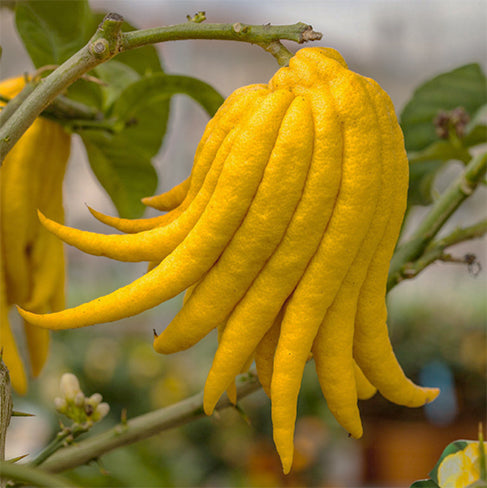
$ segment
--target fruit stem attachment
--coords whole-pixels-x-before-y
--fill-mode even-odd
[[[411,264],[422,256],[430,243],[453,213],[474,191],[483,179],[487,171],[487,152],[473,157],[459,178],[449,186],[446,190],[436,201],[408,241],[398,247],[392,259],[387,287],[388,291],[408,276],[408,268],[415,265]]]

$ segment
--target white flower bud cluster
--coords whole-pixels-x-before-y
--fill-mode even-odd
[[[60,385],[62,396],[54,398],[54,404],[57,411],[79,424],[90,426],[99,421],[108,414],[110,408],[107,402],[102,402],[102,394],[96,393],[88,397],[85,396],[80,387],[79,381],[75,375],[70,373],[66,373],[61,376]]]

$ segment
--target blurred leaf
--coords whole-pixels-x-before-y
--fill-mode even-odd
[[[413,483],[410,487],[411,488],[439,488],[439,487],[434,481],[430,479],[425,479],[427,480],[420,480]]]
[[[96,24],[87,0],[28,0],[16,4],[16,23],[19,34],[35,66],[38,67],[50,64],[61,64],[84,45],[94,32]]]
[[[411,99],[404,108],[401,115],[401,124],[404,134],[407,151],[419,151],[438,139],[433,122],[438,113],[443,110],[451,110],[458,107],[463,107],[469,115],[473,118],[481,106],[487,103],[487,79],[478,64],[469,64],[438,76],[428,81],[416,89]]]
[[[429,474],[434,481],[438,484],[438,471],[439,467],[443,461],[446,457],[457,452],[465,449],[470,441],[462,440],[458,440],[451,443],[445,448],[440,457],[438,461],[433,469]]]
[[[103,104],[103,97],[101,85],[93,81],[84,79],[79,79],[67,88],[67,96],[71,99],[89,106],[94,107],[101,111]]]
[[[472,119],[467,126],[466,135],[462,142],[468,147],[487,142],[487,104],[481,107],[476,113]]]
[[[111,60],[98,66],[94,71],[95,76],[104,82],[105,85],[100,86],[103,99],[102,109],[106,112],[108,109],[118,98],[123,90],[129,85],[140,79],[140,75],[133,69],[129,66],[116,60]]]
[[[401,125],[404,132],[406,146],[410,163],[410,183],[408,199],[408,205],[427,205],[433,202],[431,190],[436,175],[447,161],[454,159],[467,163],[471,157],[466,148],[484,142],[486,134],[486,128],[480,114],[487,100],[486,79],[478,64],[470,64],[438,76],[420,86],[414,93],[412,98],[405,107],[401,115]],[[440,111],[451,110],[458,107],[462,107],[473,117],[467,128],[466,136],[463,140],[464,149],[448,140],[440,139],[437,134],[433,121]]]
[[[120,216],[131,218],[139,217],[144,212],[145,208],[140,199],[145,196],[153,194],[157,186],[157,174],[151,163],[151,157],[129,137],[125,137],[125,131],[115,134],[97,130],[84,130],[79,131],[86,149],[90,164],[94,173],[113,201]]]
[[[156,102],[168,99],[175,94],[185,94],[191,97],[201,105],[210,116],[213,116],[219,107],[223,102],[223,97],[212,87],[208,84],[198,79],[186,76],[174,75],[167,75],[160,73],[152,76],[144,78],[128,87],[123,93],[115,105],[113,111],[113,115],[122,120],[127,121],[134,118],[134,113],[142,105],[149,106]]]
[[[432,188],[435,176],[447,161],[454,160],[458,160],[467,163],[470,159],[470,155],[466,149],[457,147],[449,141],[445,140],[438,140],[423,150],[408,155],[410,167],[410,182],[408,200],[408,205],[427,205],[433,202],[432,193]]]
[[[442,161],[444,162],[452,160],[457,160],[468,163],[471,158],[470,154],[465,148],[456,146],[451,142],[447,140],[438,140],[423,150],[408,154],[410,163],[415,163],[427,161]]]
[[[440,168],[444,165],[443,161],[434,160],[432,161],[421,161],[417,163],[410,163],[409,177],[408,206],[413,205],[428,205],[433,202],[432,193],[432,188],[435,177]]]

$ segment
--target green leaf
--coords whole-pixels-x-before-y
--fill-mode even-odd
[[[467,126],[465,138],[463,140],[464,145],[468,147],[474,146],[480,144],[487,143],[487,105],[483,105],[483,106],[479,108],[475,115],[472,119]]]
[[[433,480],[429,479],[424,479],[426,480],[420,480],[413,483],[410,487],[411,488],[439,488],[439,486]]]
[[[124,132],[117,134],[110,134],[104,131],[94,130],[84,130],[79,132],[85,146],[90,164],[94,173],[113,201],[120,216],[128,218],[140,217],[146,208],[140,201],[142,197],[153,194],[157,186],[157,174],[151,163],[151,158],[143,149],[135,144],[128,138],[124,138]]]
[[[437,483],[439,483],[438,478],[438,471],[439,467],[443,461],[446,457],[457,452],[465,449],[470,441],[462,440],[458,440],[451,443],[445,448],[440,457],[438,461],[433,469],[429,474],[433,480]]]
[[[50,64],[61,64],[84,45],[94,32],[96,24],[87,0],[28,0],[16,3],[16,24],[18,32],[35,66],[38,67]]]
[[[166,75],[160,72],[137,80],[120,91],[120,86],[111,89],[117,90],[117,97],[110,111],[110,117],[114,122],[114,134],[101,130],[78,130],[84,142],[93,171],[114,202],[121,217],[138,217],[143,213],[144,207],[140,202],[140,198],[153,194],[157,185],[155,172],[151,165],[151,159],[158,151],[162,143],[167,127],[170,98],[175,94],[181,93],[189,95],[199,103],[210,115],[214,114],[223,101],[223,97],[208,84],[191,77]],[[115,71],[105,72],[105,76],[116,76]],[[124,75],[129,73],[123,68]],[[119,65],[114,69],[122,69]],[[112,92],[109,97],[115,97]]]
[[[437,173],[444,165],[447,161],[454,160],[458,160],[467,163],[471,157],[466,148],[458,147],[451,142],[446,140],[438,140],[423,150],[408,155],[410,168],[410,183],[408,197],[408,205],[428,205],[433,202],[432,193],[432,186]]]
[[[191,97],[201,105],[210,116],[213,116],[219,107],[223,102],[223,97],[212,87],[208,84],[193,77],[176,75],[168,75],[162,73],[144,78],[128,87],[123,93],[115,105],[113,111],[113,115],[122,120],[126,121],[134,118],[134,113],[141,104],[149,107],[152,103],[160,101],[167,100],[175,94],[185,94]]]
[[[415,205],[428,205],[433,202],[432,191],[433,183],[437,172],[445,164],[441,161],[424,161],[426,162],[411,163],[409,173],[408,206]]]
[[[478,64],[469,64],[438,76],[428,81],[416,89],[411,99],[403,109],[400,119],[405,138],[406,147],[408,151],[418,151],[438,140],[433,121],[441,110],[451,110],[458,107],[463,107],[471,117],[474,117],[478,109],[487,102],[487,79]]]
[[[111,60],[98,66],[94,71],[95,76],[104,82],[104,84],[101,88],[101,92],[103,99],[102,108],[105,113],[119,97],[124,89],[131,84],[140,79],[140,75],[133,69],[129,66],[116,60]]]
[[[408,205],[429,205],[433,200],[431,192],[433,183],[437,173],[447,161],[455,159],[467,163],[471,157],[466,148],[481,143],[487,135],[487,129],[480,115],[483,106],[487,101],[487,84],[485,76],[477,64],[470,64],[440,75],[425,83],[416,90],[412,98],[405,107],[401,115],[401,125],[404,133],[406,146],[410,163],[410,183],[408,199]],[[467,127],[465,138],[454,143],[449,140],[439,139],[433,121],[440,111],[451,110],[458,107],[463,107],[472,118]]]

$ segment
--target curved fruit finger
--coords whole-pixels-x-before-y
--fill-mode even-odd
[[[273,146],[273,139],[263,135],[263,128],[276,134],[283,114],[291,101],[289,93],[283,91],[272,93],[265,97],[257,110],[242,129],[226,161],[217,186],[208,205],[199,221],[181,244],[155,268],[132,283],[109,294],[76,307],[52,314],[36,315],[23,310],[18,310],[25,319],[34,325],[56,329],[74,328],[110,321],[137,314],[155,306],[173,297],[199,280],[216,261],[243,219],[261,180],[265,165]],[[246,144],[252,133],[257,152],[248,155],[243,164],[241,155],[245,153]],[[154,348],[158,350],[158,337],[154,342]],[[255,140],[255,133],[262,135]],[[222,207],[223,201],[228,204]]]
[[[330,103],[334,103],[342,124],[344,145],[341,161],[342,169],[341,185],[333,213],[317,252],[313,257],[287,305],[286,313],[281,324],[281,333],[276,351],[271,389],[272,393],[272,412],[274,439],[285,473],[290,471],[293,455],[293,438],[297,399],[305,365],[314,340],[325,315],[332,303],[362,243],[370,224],[376,205],[376,199],[380,186],[380,143],[373,108],[363,87],[360,76],[348,70],[341,64],[324,56],[319,65],[321,82],[328,84],[331,94]]]
[[[396,160],[398,148],[394,140],[393,130],[388,112],[388,107],[382,100],[376,98],[376,93],[366,81],[361,81],[372,107],[370,117],[375,118],[380,136],[379,146],[380,150],[377,155],[377,164],[381,166],[380,189],[373,217],[360,249],[338,292],[332,305],[328,310],[314,342],[312,351],[320,384],[330,410],[341,425],[354,437],[359,437],[363,434],[357,403],[357,391],[354,368],[353,351],[354,325],[360,288],[365,278],[367,270],[379,244],[381,237],[390,221],[391,211],[391,203],[394,199],[395,195],[397,177]]]
[[[334,208],[341,180],[341,160],[343,140],[341,136],[340,121],[333,106],[327,102],[323,95],[327,87],[302,92],[311,102],[314,124],[314,139],[312,160],[300,201],[281,242],[245,295],[237,305],[228,319],[226,344],[220,345],[207,382],[206,407],[208,412],[216,404],[222,385],[231,380],[241,369],[243,360],[254,350],[281,310],[285,301],[292,293],[319,244]],[[238,343],[240,354],[235,356],[231,352],[234,343]],[[219,389],[210,385],[218,377]]]
[[[377,391],[377,388],[373,386],[370,382],[366,377],[355,361],[353,363],[355,380],[358,400],[365,400],[369,399],[374,396]]]
[[[280,328],[282,317],[281,312],[276,318],[272,326],[267,331],[260,341],[255,351],[255,360],[257,373],[259,381],[268,397],[271,398],[271,383],[274,357],[280,333]]]
[[[99,256],[104,256],[123,261],[161,261],[177,247],[194,226],[205,209],[212,195],[226,159],[231,150],[234,139],[238,131],[237,127],[226,138],[218,151],[206,184],[191,203],[189,208],[180,215],[178,219],[165,226],[130,234],[111,234],[107,235],[84,231],[62,225],[46,217],[39,211],[39,218],[43,226],[63,241],[87,253]]]
[[[413,407],[417,407],[434,400],[440,391],[435,388],[424,388],[416,385],[406,377],[395,356],[390,343],[387,327],[387,310],[385,302],[386,287],[389,264],[397,242],[406,206],[408,179],[408,160],[404,149],[403,136],[394,114],[394,110],[389,98],[376,83],[370,80],[377,93],[389,107],[390,120],[394,130],[394,136],[398,150],[395,161],[397,165],[396,192],[392,204],[392,217],[370,266],[359,296],[354,343],[354,356],[358,364],[366,376],[385,398],[397,404]]]
[[[158,195],[150,197],[144,197],[141,201],[147,206],[149,206],[161,211],[169,211],[178,207],[185,199],[190,188],[191,176],[190,176],[168,191]]]
[[[190,299],[159,337],[159,351],[167,354],[190,347],[200,340],[220,323],[224,322],[235,306],[245,293],[280,242],[300,199],[312,156],[312,145],[313,123],[309,104],[304,97],[298,97],[293,100],[284,116],[260,185],[244,219],[218,261],[194,290]],[[243,363],[252,351],[248,351],[242,359]],[[299,127],[299,133],[294,132]]]

